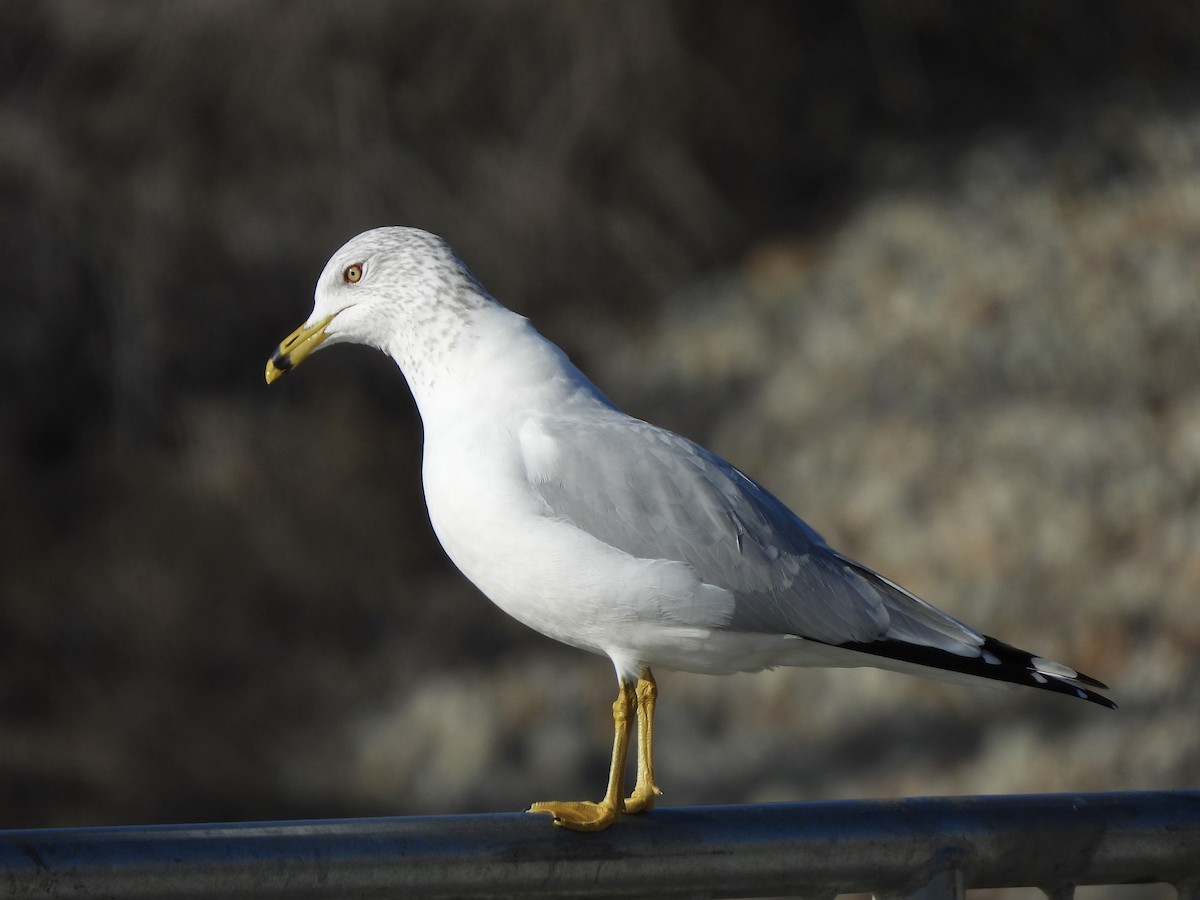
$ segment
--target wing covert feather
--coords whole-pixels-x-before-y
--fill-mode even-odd
[[[610,420],[549,418],[532,421],[521,433],[530,481],[551,516],[561,518],[610,545],[641,558],[662,558],[688,563],[704,582],[730,590],[737,600],[733,617],[724,627],[742,631],[798,635],[833,644],[900,637],[963,653],[974,652],[980,639],[977,633],[828,547],[820,535],[759,484],[704,448],[674,433],[616,413]]]

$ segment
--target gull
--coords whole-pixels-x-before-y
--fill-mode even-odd
[[[551,638],[610,659],[617,675],[613,748],[606,792],[600,801],[540,801],[529,808],[574,831],[601,831],[622,815],[648,811],[661,793],[652,767],[657,668],[709,674],[752,672],[779,666],[868,666],[954,681],[1009,683],[1054,691],[1115,709],[1102,683],[1069,667],[986,636],[835,549],[763,486],[720,457],[684,437],[625,414],[525,318],[504,307],[489,294],[444,240],[418,228],[384,227],[358,234],[333,255],[319,277],[310,318],[278,346],[266,366],[268,384],[298,365],[317,349],[348,342],[378,348],[395,360],[415,398],[424,426],[422,477],[429,518],[441,545],[456,567],[504,612]],[[637,778],[631,794],[624,797],[626,759],[635,727],[637,736]]]

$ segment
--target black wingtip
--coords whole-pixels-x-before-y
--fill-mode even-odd
[[[1104,682],[1082,673],[1077,673],[1075,679],[1076,680],[1091,687],[1094,687],[1103,690],[1109,689],[1109,686]]]
[[[841,648],[929,668],[1046,690],[1082,699],[1110,709],[1118,709],[1114,701],[1090,688],[1107,689],[1107,685],[1100,681],[990,637],[985,637],[979,656],[962,656],[938,648],[894,640],[848,643],[837,645]],[[1060,675],[1046,669],[1058,666],[1065,671]]]
[[[1047,685],[1033,685],[1041,688],[1078,697],[1106,708],[1114,710],[1118,708],[1117,704],[1106,696],[1090,690],[1072,685],[1068,682],[1051,680]]]

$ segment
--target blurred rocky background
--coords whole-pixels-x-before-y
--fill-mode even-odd
[[[420,424],[403,380],[383,355],[338,347],[268,390],[261,375],[268,352],[310,312],[312,284],[330,253],[356,232],[381,224],[415,224],[446,236],[498,298],[530,317],[628,411],[697,438],[763,481],[841,548],[981,629],[1110,681],[1118,713],[1048,694],[954,687],[871,671],[788,670],[721,679],[661,672],[659,771],[670,805],[927,794],[1196,788],[1200,763],[1200,8],[1191,2],[885,1],[795,3],[320,2],[8,2],[0,7],[0,805],[0,827],[516,810],[534,800],[598,795],[608,762],[613,675],[607,661],[558,646],[506,619],[449,567],[430,532],[420,492]]]

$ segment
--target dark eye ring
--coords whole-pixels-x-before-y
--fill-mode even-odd
[[[363,274],[363,268],[361,263],[355,263],[347,267],[343,273],[343,279],[346,284],[355,284],[359,282]]]

